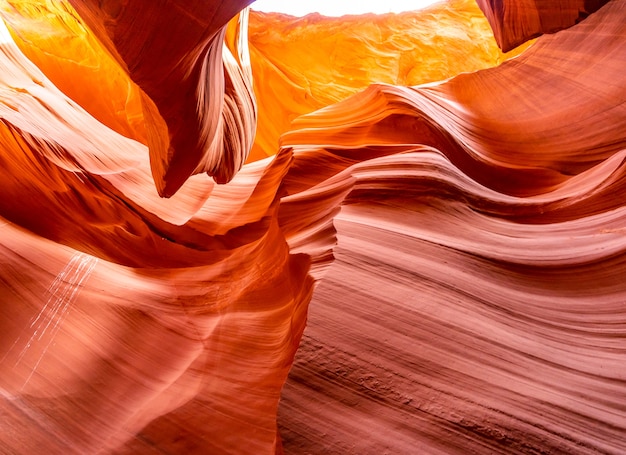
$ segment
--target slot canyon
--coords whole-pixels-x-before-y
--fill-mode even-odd
[[[622,454],[626,452],[626,107],[626,0],[448,0],[414,12],[328,17],[315,13],[301,17],[255,11],[253,0],[0,0],[0,455],[359,454]]]

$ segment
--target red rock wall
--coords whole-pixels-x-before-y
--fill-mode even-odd
[[[519,1],[509,0],[476,0],[488,20],[493,30],[494,36],[500,48],[506,51],[510,50],[530,39],[548,33],[554,33],[567,28],[583,20],[609,1],[607,0],[523,0]]]
[[[344,101],[296,120],[282,140],[283,147],[294,151],[294,189],[312,167],[319,178],[317,191],[336,186],[339,176],[356,180],[335,222],[339,234],[335,260],[313,297],[307,329],[283,396],[278,418],[288,453],[622,453],[626,448],[622,436],[624,432],[624,286],[619,272],[625,252],[623,197],[626,115],[625,107],[625,4],[614,1],[574,27],[540,39],[522,55],[493,69],[458,76],[445,83],[412,88],[377,85]]]
[[[295,358],[278,417],[287,453],[623,453],[626,360],[624,287],[620,272],[624,254],[622,194],[626,132],[626,7],[614,0],[570,28],[540,38],[525,53],[494,68],[463,74],[444,82],[405,87],[441,73],[407,73],[359,91],[406,55],[372,50],[374,57],[342,66],[356,78],[324,88],[325,66],[276,70],[276,55],[257,28],[251,51],[262,76],[251,75],[245,39],[245,14],[228,22],[248,2],[82,2],[2,1],[0,11],[8,31],[2,33],[0,87],[0,231],[0,447],[8,453],[225,453],[271,453],[282,450],[276,420],[280,394]],[[459,2],[458,18],[471,18],[467,40],[450,26],[440,48],[463,56],[487,24]],[[294,114],[300,114],[280,140],[275,157],[243,163],[250,152],[257,115],[251,88],[253,77],[259,101],[259,132],[252,159],[261,158]],[[488,67],[502,59],[490,43],[481,60],[467,64]],[[301,30],[324,30],[325,20],[313,15]],[[506,31],[529,17],[506,20],[487,16]],[[270,83],[279,73],[300,75],[287,85]],[[393,16],[384,16],[378,32],[393,30]],[[321,280],[311,304],[311,323],[304,331],[315,282]],[[432,17],[455,17],[454,8],[444,8]],[[359,38],[365,49],[376,49],[374,42]],[[559,22],[558,14],[548,8],[545,17]],[[272,110],[272,89],[281,102]],[[400,48],[400,37],[385,45]],[[279,126],[269,128],[273,113]]]

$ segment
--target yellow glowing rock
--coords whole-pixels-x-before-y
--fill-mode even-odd
[[[14,0],[3,3],[3,15],[12,29],[18,45],[62,91],[106,125],[127,136],[149,145],[151,171],[159,194],[169,197],[173,196],[191,175],[206,172],[222,183],[230,180],[243,164],[251,148],[256,122],[256,115],[247,50],[247,15],[241,15],[242,27],[233,20],[229,38],[224,46],[228,21],[249,1],[231,2],[225,7],[199,0],[188,2],[171,2],[167,9],[156,3],[79,1],[57,2]],[[143,23],[140,28],[135,27],[138,19]]]
[[[255,85],[255,91],[260,112],[256,138],[250,159],[258,159],[275,154],[279,136],[290,129],[291,122],[297,117],[346,98],[376,82],[408,86],[443,80],[463,72],[469,72],[494,66],[521,52],[524,47],[510,54],[503,54],[497,47],[488,23],[473,0],[455,0],[420,11],[381,15],[348,16],[333,18],[313,14],[300,18],[278,14],[252,13],[250,21],[250,49]]]

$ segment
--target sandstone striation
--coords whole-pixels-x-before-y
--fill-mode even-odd
[[[300,19],[253,13],[248,48],[246,1],[99,1],[2,0],[0,31],[0,387],[0,453],[234,454],[291,453],[624,453],[626,425],[626,286],[620,276],[626,252],[623,188],[626,181],[626,3],[620,2],[534,2],[478,1],[487,19],[469,1],[453,1],[420,13],[332,19],[314,15]],[[512,60],[496,49],[486,22],[504,50],[547,32]],[[278,47],[281,36],[294,47]]]

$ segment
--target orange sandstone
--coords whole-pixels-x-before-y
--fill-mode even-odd
[[[198,453],[423,453],[624,453],[626,379],[624,254],[626,123],[626,6],[622,1],[580,2],[529,1],[513,11],[508,0],[480,0],[486,19],[470,1],[454,1],[419,13],[334,19],[253,14],[249,45],[244,8],[251,2],[186,1],[2,0],[0,92],[0,448],[9,453]],[[514,60],[497,51],[486,21],[503,49],[549,31]]]

